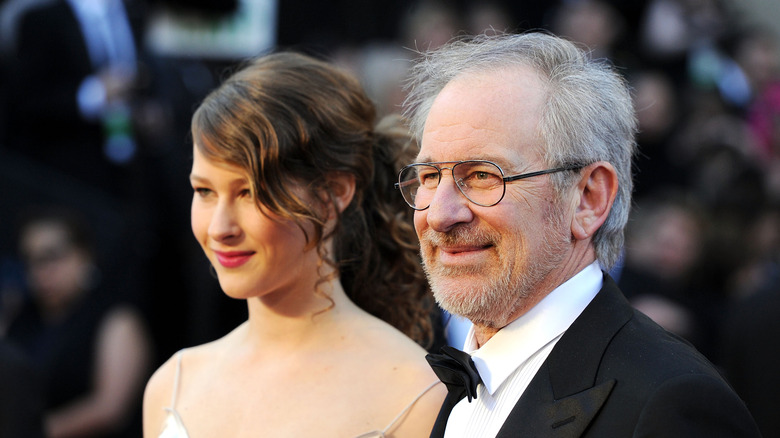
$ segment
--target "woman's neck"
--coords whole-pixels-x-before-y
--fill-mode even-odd
[[[296,293],[292,291],[283,291],[267,296],[248,299],[248,320],[244,328],[244,341],[248,347],[255,345],[266,351],[270,348],[293,349],[312,343],[320,343],[328,338],[347,315],[362,312],[347,296],[339,280],[335,279],[317,285],[316,289]]]

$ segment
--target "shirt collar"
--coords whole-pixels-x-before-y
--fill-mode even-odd
[[[563,333],[572,324],[602,287],[603,277],[599,263],[594,262],[552,291],[535,306],[527,312],[500,330],[480,348],[476,350],[476,343],[473,326],[469,331],[465,343],[465,350],[470,353],[486,388],[492,395],[511,374],[536,352]]]

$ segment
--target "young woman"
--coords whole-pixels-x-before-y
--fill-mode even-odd
[[[430,297],[418,259],[417,242],[406,205],[392,185],[398,168],[416,155],[415,147],[397,119],[376,122],[376,111],[355,78],[332,65],[301,54],[279,53],[259,58],[232,76],[206,99],[193,116],[192,230],[216,271],[221,287],[228,296],[248,301],[248,320],[220,340],[178,352],[154,374],[147,387],[144,404],[144,433],[147,438],[159,437],[428,437],[446,390],[426,364],[421,344],[430,338]]]

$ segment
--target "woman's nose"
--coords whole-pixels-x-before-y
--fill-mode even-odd
[[[238,216],[234,206],[228,202],[219,202],[215,209],[210,222],[208,230],[209,235],[213,240],[222,241],[240,236],[241,232],[241,228],[238,220]]]

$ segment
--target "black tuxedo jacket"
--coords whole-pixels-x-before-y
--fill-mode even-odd
[[[603,288],[556,345],[506,420],[496,437],[609,437],[760,437],[757,427],[744,404],[709,362],[687,343],[671,334],[631,307],[611,278],[605,275]],[[430,437],[442,437],[448,416],[443,408]],[[443,403],[452,405],[453,401],[448,397]]]

